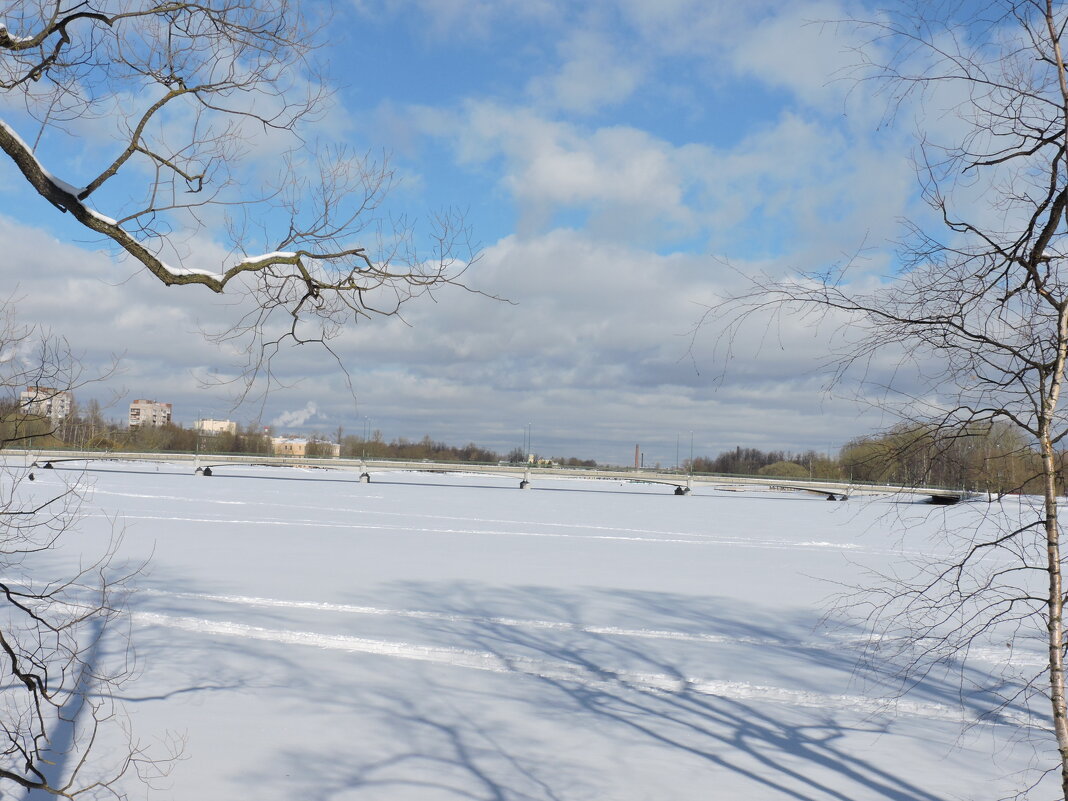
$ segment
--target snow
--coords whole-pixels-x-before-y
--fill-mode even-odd
[[[178,268],[166,263],[161,262],[163,268],[169,273],[174,276],[189,275],[202,275],[221,280],[223,276],[217,272],[209,270],[194,268]]]
[[[176,276],[187,275],[201,275],[210,277],[218,280],[222,280],[224,274],[209,270],[194,268],[185,268],[175,267],[166,263],[162,263],[163,268],[172,275]],[[238,262],[238,265],[249,264],[279,257],[287,257],[295,255],[294,253],[282,252],[276,252],[254,257],[247,257]]]
[[[11,34],[4,23],[0,23],[0,38],[5,34],[12,44],[21,44],[33,41],[33,37],[19,36]]]
[[[53,185],[72,196],[76,197],[81,190],[62,180],[53,175],[34,155],[33,151],[12,127],[0,119],[0,125],[10,137],[12,137],[25,151],[27,156],[33,160],[38,168]]]
[[[192,474],[190,465],[104,462],[36,470],[35,494],[77,481],[91,492],[77,534],[50,557],[53,568],[75,563],[104,544],[116,519],[124,532],[123,557],[150,561],[130,601],[130,627],[141,672],[121,693],[139,739],[148,743],[174,733],[185,741],[185,758],[156,790],[131,789],[131,798],[381,799],[499,799],[506,801],[771,799],[932,801],[1009,795],[1025,785],[1035,754],[1049,751],[1048,736],[1016,708],[991,721],[983,693],[961,700],[958,686],[932,675],[905,698],[890,698],[891,684],[854,672],[862,632],[846,627],[829,632],[817,625],[837,584],[860,581],[866,566],[881,566],[928,546],[923,537],[945,521],[978,521],[993,508],[920,506],[885,497],[842,504],[789,492],[721,492],[699,487],[683,498],[660,486],[535,478],[533,490],[519,491],[516,478],[380,472],[364,485],[353,472],[222,466],[209,478]],[[1012,666],[1041,664],[1040,653],[1019,649],[979,653],[994,688]]]
[[[12,127],[0,119],[0,127],[22,147],[27,157],[33,160],[38,169],[55,187],[77,199],[78,195],[83,191],[84,187],[76,187],[54,175],[37,159],[33,151]],[[101,220],[112,224],[116,224],[114,220],[98,213],[83,204],[79,203],[89,214]]]
[[[118,224],[116,220],[100,213],[90,208],[85,207],[86,212],[91,216],[100,221],[113,226],[117,226]],[[76,196],[78,191],[81,191],[69,187],[66,191],[70,192]]]
[[[0,127],[2,127],[8,135],[12,137],[16,142],[32,156],[32,150],[19,135],[14,129],[2,120],[0,120]]]
[[[296,252],[282,251],[276,251],[269,253],[253,256],[247,256],[240,261],[239,264],[248,264],[286,258],[292,258],[296,256]]]
[[[0,119],[0,125],[22,148],[28,157],[32,159],[43,175],[57,188],[76,199],[84,188],[75,187],[52,174],[36,157],[33,151],[12,127]],[[201,275],[222,281],[223,275],[215,271],[193,268],[185,268],[177,267],[161,262],[162,268],[173,276],[194,275]],[[295,252],[273,252],[262,255],[243,258],[239,264],[247,264],[272,259],[293,257]],[[79,203],[86,213],[103,223],[113,226],[119,225],[115,219],[94,210],[83,203]],[[4,30],[0,24],[0,31]]]

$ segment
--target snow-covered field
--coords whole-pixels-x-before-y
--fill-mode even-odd
[[[855,676],[859,632],[817,626],[837,582],[859,582],[863,565],[887,565],[897,558],[897,532],[907,530],[904,548],[917,547],[938,524],[977,518],[976,506],[932,507],[887,497],[830,504],[810,494],[701,490],[679,498],[667,488],[616,482],[536,479],[534,489],[520,492],[514,478],[393,472],[362,485],[351,472],[225,467],[209,478],[192,475],[189,465],[100,463],[36,471],[35,493],[76,482],[90,488],[82,522],[52,559],[71,561],[98,550],[114,527],[124,529],[123,557],[150,560],[129,603],[140,673],[121,693],[138,736],[146,744],[173,734],[184,740],[184,758],[156,789],[129,788],[132,799],[332,799],[336,801],[481,799],[507,801],[866,800],[926,801],[1002,797],[1025,785],[1023,772],[1049,743],[1041,732],[1005,723],[973,723],[985,710],[981,694],[962,706],[959,687],[933,678],[900,702],[886,701],[887,686]],[[993,684],[1009,653],[986,654]]]

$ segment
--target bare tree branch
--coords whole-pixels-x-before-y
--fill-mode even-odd
[[[271,325],[276,312],[291,318],[290,336],[300,342],[328,340],[344,325],[366,317],[397,314],[405,301],[448,285],[458,285],[477,253],[456,215],[446,214],[420,229],[385,214],[383,204],[394,180],[388,164],[336,147],[322,147],[306,132],[328,109],[329,91],[312,58],[325,35],[320,5],[301,6],[297,0],[141,3],[134,0],[10,0],[0,3],[0,92],[20,100],[26,112],[0,111],[0,147],[35,193],[169,286],[200,285],[215,293],[233,292],[266,313],[251,313],[235,329],[252,338],[251,349],[261,356],[280,340]],[[45,143],[62,143],[86,121],[109,120],[111,140],[100,140],[99,127],[94,129],[95,172],[80,178],[59,178],[63,165],[46,165],[39,154]],[[181,243],[195,241],[227,252],[224,260],[209,264]],[[436,251],[424,256],[424,242]]]

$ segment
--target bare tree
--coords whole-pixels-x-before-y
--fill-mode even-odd
[[[384,213],[382,205],[394,179],[388,164],[336,147],[322,147],[309,129],[327,110],[328,92],[313,57],[323,38],[325,4],[300,4],[298,0],[222,0],[215,2],[116,0],[0,0],[0,146],[36,193],[168,285],[200,285],[216,293],[235,292],[251,298],[251,308],[224,337],[250,335],[255,341],[252,374],[282,341],[326,341],[346,322],[373,315],[395,315],[406,300],[458,281],[473,255],[468,232],[461,217],[443,213],[422,233],[404,219]],[[47,157],[72,146],[79,150],[80,174],[64,175]]]
[[[1042,497],[994,529],[980,522],[944,532],[951,547],[945,559],[924,558],[911,576],[898,573],[852,604],[879,631],[883,658],[888,642],[897,641],[910,655],[906,677],[915,681],[953,661],[962,664],[982,644],[1042,639],[1045,668],[1006,687],[1004,705],[1045,699],[1027,707],[1054,732],[1058,755],[1049,768],[1060,775],[1062,797],[1068,800],[1068,706],[1066,702],[1065,565],[1057,488],[1059,456],[1068,427],[1061,396],[1068,359],[1068,75],[1063,48],[1068,9],[1049,0],[1006,0],[985,4],[917,4],[858,25],[871,34],[857,90],[887,93],[891,115],[928,111],[933,126],[921,132],[918,161],[923,197],[943,224],[939,229],[910,225],[902,259],[890,281],[853,280],[852,265],[789,279],[757,278],[748,290],[707,314],[731,313],[724,342],[736,344],[743,327],[768,315],[807,315],[840,329],[842,348],[832,355],[834,378],[875,382],[879,402],[904,416],[916,432],[974,432],[1007,422],[1040,457],[1032,475],[1019,475],[1017,486],[1038,478]],[[877,363],[896,348],[903,356],[886,378]]]
[[[69,798],[123,798],[122,778],[133,773],[147,780],[166,772],[171,752],[162,759],[149,755],[134,739],[114,694],[131,672],[133,663],[121,614],[126,581],[138,569],[122,565],[117,557],[121,536],[113,536],[95,559],[79,545],[75,557],[62,547],[79,518],[83,495],[81,475],[68,482],[60,473],[50,473],[48,482],[39,480],[18,455],[0,460],[0,796],[6,797],[18,788]],[[0,388],[15,397],[26,384],[57,394],[76,386],[81,372],[66,343],[13,323],[8,306],[0,309]],[[43,433],[25,421],[54,426],[57,421],[31,414],[14,402],[0,421],[0,448],[25,446],[29,437]]]
[[[4,370],[0,378],[0,401],[3,413],[0,419],[0,449],[7,447],[32,446],[37,439],[53,436],[58,419],[47,411],[83,379],[82,371],[67,341],[18,324],[12,312],[15,301],[0,302],[0,364]]]
[[[0,478],[0,597],[0,678],[0,790],[6,797],[16,786],[65,798],[125,798],[121,780],[131,773],[146,781],[165,774],[173,752],[163,757],[149,754],[135,739],[115,694],[132,672],[132,655],[126,652],[121,602],[130,573],[115,558],[121,540],[117,536],[98,558],[74,570],[48,570],[49,558],[78,520],[82,498],[76,484],[42,489],[40,481],[28,486],[28,472],[7,467]]]

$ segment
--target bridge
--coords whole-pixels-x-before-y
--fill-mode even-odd
[[[530,489],[537,477],[558,477],[625,481],[664,485],[678,495],[687,495],[696,487],[739,490],[749,487],[802,491],[824,496],[828,500],[843,501],[856,494],[901,493],[905,492],[927,496],[935,504],[953,504],[975,496],[975,493],[952,489],[904,487],[900,485],[859,484],[829,480],[727,475],[690,474],[667,470],[541,466],[522,464],[488,464],[418,460],[351,459],[315,457],[215,454],[163,453],[142,453],[54,450],[5,450],[4,454],[23,454],[31,466],[46,470],[65,462],[130,461],[189,463],[195,474],[210,477],[219,470],[244,465],[325,469],[356,473],[360,482],[371,482],[374,476],[394,472],[469,473],[518,478],[519,489]]]

